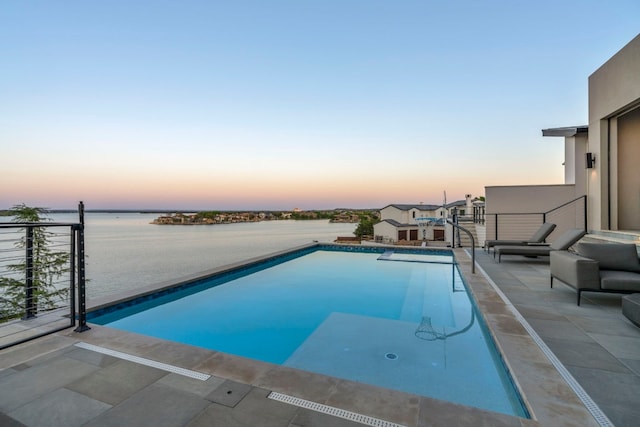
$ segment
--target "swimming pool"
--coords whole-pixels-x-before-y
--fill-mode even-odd
[[[480,317],[471,301],[450,252],[418,250],[385,250],[377,248],[348,248],[324,245],[300,251],[204,280],[89,314],[91,322],[115,328],[202,347],[313,372],[455,402],[522,417],[527,416],[517,393]]]

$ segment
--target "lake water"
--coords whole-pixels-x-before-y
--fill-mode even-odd
[[[314,240],[331,243],[338,236],[352,236],[357,224],[331,224],[328,220],[280,221],[211,225],[165,226],[149,224],[160,214],[122,213],[90,213],[85,213],[85,232],[87,291],[90,299],[111,295],[125,290],[138,288],[168,280],[172,280],[210,269],[310,243]],[[78,214],[52,214],[48,217],[57,222],[78,222]]]

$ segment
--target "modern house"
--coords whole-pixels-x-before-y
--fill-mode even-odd
[[[377,242],[388,243],[406,242],[410,244],[425,241],[440,241],[445,240],[445,220],[455,214],[462,218],[473,218],[479,212],[479,206],[484,204],[478,199],[472,199],[472,195],[466,194],[465,199],[441,205],[425,204],[390,204],[380,210],[380,222],[374,225],[374,238]]]
[[[590,239],[633,242],[640,245],[640,125],[640,35],[638,35],[598,69],[588,78],[589,112],[588,126],[578,126],[544,129],[542,135],[548,137],[563,137],[565,150],[565,170],[564,185],[498,186],[486,187],[486,238],[509,239],[529,235],[544,221],[555,222],[558,226],[549,239],[569,228],[583,227],[588,231]]]

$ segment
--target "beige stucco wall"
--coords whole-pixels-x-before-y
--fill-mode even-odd
[[[544,212],[554,208],[576,197],[575,186],[567,184],[559,184],[557,185],[531,185],[509,186],[491,186],[485,187],[486,197],[486,214],[503,213],[521,213]]]
[[[545,219],[544,213],[556,208],[582,195],[576,193],[576,186],[568,184],[559,185],[499,186],[485,187],[486,197],[486,239],[527,239],[537,230]],[[550,241],[557,235],[584,222],[583,218],[584,212],[581,203],[575,203],[546,216],[546,221],[555,223],[557,228],[550,237]],[[496,228],[496,221],[500,222]]]
[[[564,181],[565,184],[576,184],[575,192],[576,196],[586,194],[587,183],[586,156],[588,141],[588,136],[585,134],[579,134],[569,137],[565,137],[565,155],[564,170],[565,174]]]
[[[589,230],[598,230],[617,229],[618,223],[618,149],[617,145],[618,129],[617,117],[640,105],[640,35],[638,35],[589,77],[589,137],[588,150],[596,155],[596,167],[588,171],[587,182]]]

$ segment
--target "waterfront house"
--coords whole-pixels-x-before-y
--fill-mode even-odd
[[[445,220],[456,214],[464,219],[473,218],[476,203],[481,203],[479,199],[473,199],[471,195],[467,194],[464,199],[441,205],[427,204],[390,204],[380,210],[380,222],[374,225],[374,238],[377,242],[388,243],[406,242],[410,244],[417,244],[423,241],[440,241],[445,240]]]

